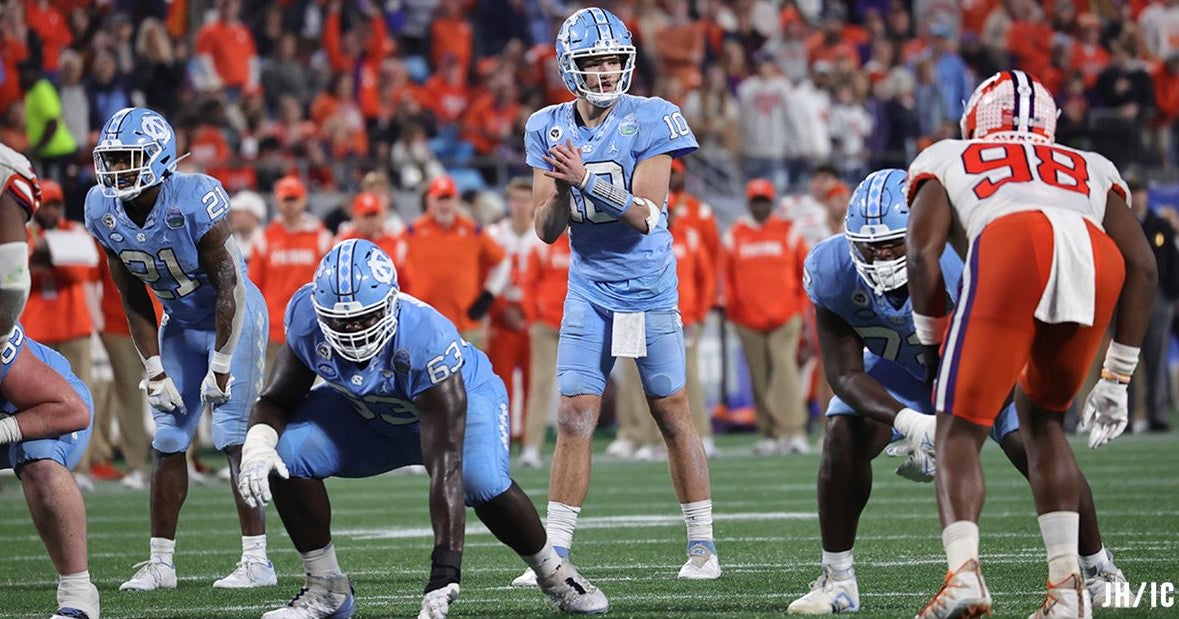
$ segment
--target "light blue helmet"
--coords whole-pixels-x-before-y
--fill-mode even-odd
[[[855,189],[849,203],[845,221],[845,235],[849,242],[851,257],[860,276],[878,294],[897,289],[907,284],[906,256],[887,260],[876,260],[869,256],[865,256],[861,244],[870,244],[904,238],[909,220],[909,209],[906,199],[906,171],[898,169],[884,169],[869,174]]]
[[[98,182],[105,197],[127,200],[135,198],[145,190],[162,182],[168,174],[175,171],[177,162],[175,132],[172,127],[164,117],[149,109],[138,107],[122,108],[110,118],[100,132],[93,159]],[[125,167],[115,169],[121,162]]]
[[[583,96],[592,104],[599,107],[608,107],[629,90],[635,65],[636,53],[629,30],[619,18],[610,12],[599,8],[586,8],[578,11],[566,19],[558,33],[555,48],[561,77],[569,91],[577,96]],[[603,92],[600,87],[591,88],[587,82],[587,76],[599,74],[580,70],[578,60],[591,56],[616,55],[621,57],[622,68],[613,87],[610,92]]]
[[[377,354],[397,331],[397,294],[399,290],[396,269],[389,255],[372,242],[364,239],[350,239],[335,245],[320,262],[313,280],[312,300],[320,328],[329,344],[344,358],[357,363],[367,361]]]

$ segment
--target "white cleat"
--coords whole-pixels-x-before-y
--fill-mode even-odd
[[[783,448],[783,453],[790,454],[810,454],[814,450],[807,440],[805,436],[797,435],[785,441]]]
[[[1092,606],[1089,591],[1085,588],[1084,579],[1080,573],[1075,573],[1056,583],[1048,582],[1047,595],[1041,607],[1029,615],[1029,619],[1056,618],[1089,619],[1092,617]]]
[[[119,483],[122,487],[138,491],[147,490],[149,486],[148,478],[144,472],[139,470],[134,470],[124,476]]]
[[[538,586],[537,576],[531,568],[526,568],[522,574],[511,581],[510,586],[524,588]]]
[[[200,472],[189,463],[188,472],[189,483],[192,485],[204,485],[208,480],[208,476],[205,474]]]
[[[89,475],[82,473],[74,473],[73,476],[80,491],[89,493],[95,490],[95,484]]]
[[[787,614],[798,614],[815,615],[848,612],[857,612],[860,608],[858,596],[858,586],[853,569],[837,572],[825,567],[819,578],[811,584],[811,589],[808,593],[792,602],[787,609]]]
[[[624,438],[617,438],[606,447],[605,454],[622,459],[630,459],[634,457],[637,447],[634,442]]]
[[[643,446],[634,452],[633,458],[638,461],[643,462],[663,462],[667,460],[667,450],[665,445],[661,444],[648,444]]]
[[[1122,572],[1113,562],[1112,554],[1106,551],[1107,560],[1092,569],[1082,568],[1082,573],[1085,578],[1085,587],[1089,593],[1092,602],[1095,607],[1106,608],[1118,608],[1118,598],[1114,595],[1116,583],[1124,583],[1128,581]]]
[[[773,455],[785,453],[785,442],[777,439],[769,438],[764,438],[753,445],[752,449],[753,455]]]
[[[148,561],[139,563],[134,566],[139,568],[131,579],[121,584],[119,588],[120,591],[149,591],[165,589],[174,589],[178,586],[174,565],[165,563],[157,559],[151,559]]]
[[[349,619],[355,612],[355,603],[353,589],[346,575],[326,576],[314,576],[306,574],[304,587],[286,605],[264,613],[261,619]]]
[[[974,619],[991,614],[991,597],[982,576],[977,560],[971,559],[954,571],[947,574],[942,588],[916,616],[916,619]]]
[[[609,602],[605,595],[587,579],[579,573],[571,563],[564,561],[550,577],[540,580],[537,584],[559,611],[572,614],[601,614],[609,611]]]
[[[696,544],[689,548],[687,561],[681,568],[678,574],[678,579],[689,580],[713,580],[719,578],[721,574],[718,557],[715,553],[702,544]]]
[[[244,556],[238,563],[234,571],[225,577],[213,582],[213,588],[232,589],[237,589],[273,586],[277,584],[276,572],[271,561],[267,559],[253,556]]]
[[[526,468],[539,469],[543,467],[543,462],[538,449],[534,447],[525,447],[516,462],[519,467]]]
[[[398,476],[411,476],[426,475],[427,471],[424,465],[409,465],[398,468],[390,472],[391,475]]]
[[[721,453],[717,447],[714,439],[711,435],[707,437],[702,437],[702,442],[705,452],[707,458],[712,459],[720,457]]]
[[[232,482],[232,471],[230,467],[226,466],[217,473],[216,477],[219,481],[228,482]]]

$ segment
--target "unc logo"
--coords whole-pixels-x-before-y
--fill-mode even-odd
[[[374,279],[382,284],[388,285],[393,281],[395,272],[394,266],[388,255],[382,252],[373,252],[369,258],[368,265]]]
[[[148,137],[157,142],[164,142],[171,138],[171,131],[163,118],[157,115],[145,115],[141,122],[140,131]]]

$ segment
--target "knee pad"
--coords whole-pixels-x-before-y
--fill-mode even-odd
[[[494,467],[481,467],[477,470],[471,470],[464,466],[463,476],[465,504],[471,507],[487,503],[507,490],[511,484],[511,479],[503,472]]]
[[[152,445],[154,449],[164,454],[172,454],[186,451],[190,445],[191,439],[187,434],[178,428],[167,426],[159,426],[152,441]]]

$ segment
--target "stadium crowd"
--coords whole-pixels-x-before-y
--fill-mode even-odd
[[[569,244],[539,247],[531,227],[530,171],[524,160],[524,123],[534,110],[571,98],[556,68],[554,32],[579,3],[556,0],[409,0],[402,2],[295,0],[247,4],[234,0],[7,0],[0,15],[0,141],[29,156],[45,180],[45,208],[31,226],[35,290],[24,319],[29,335],[62,351],[82,378],[89,380],[92,333],[100,333],[112,387],[98,395],[95,437],[83,469],[105,479],[123,474],[111,468],[109,421],[115,412],[142,409],[138,364],[117,295],[101,294],[106,270],[54,266],[39,235],[42,230],[74,227],[94,178],[91,153],[103,122],[121,108],[139,104],[159,111],[176,127],[181,170],[210,173],[233,195],[233,225],[270,309],[271,342],[281,342],[285,303],[335,240],[362,237],[378,242],[396,261],[404,289],[438,307],[470,341],[488,350],[508,385],[520,369],[521,416],[541,423],[514,424],[525,445],[524,462],[537,465],[550,394]],[[1123,170],[1139,169],[1138,194],[1145,203],[1145,178],[1179,162],[1179,2],[1135,0],[847,0],[842,2],[749,0],[636,0],[599,3],[625,20],[640,50],[631,94],[660,96],[680,105],[702,148],[674,171],[670,202],[681,269],[681,311],[688,327],[703,326],[714,306],[725,306],[746,353],[763,453],[806,451],[804,392],[780,378],[815,366],[800,273],[807,247],[840,230],[850,188],[877,167],[905,167],[924,146],[957,134],[963,103],[980,78],[1009,67],[1034,73],[1057,96],[1060,143],[1102,152]],[[1165,353],[1179,278],[1174,236],[1179,214],[1165,207],[1138,215],[1161,242],[1154,243],[1162,274],[1153,363],[1146,361],[1146,426],[1163,431],[1173,401]],[[145,485],[146,435],[132,414],[118,419],[130,485]],[[653,441],[651,428],[624,431],[614,453],[631,456]],[[795,244],[772,261],[749,249],[785,237]],[[318,194],[339,199],[324,208],[308,208]],[[823,400],[820,376],[811,397]]]

